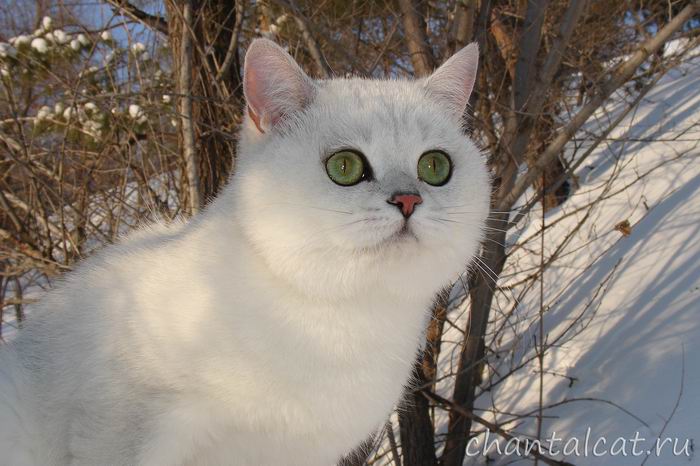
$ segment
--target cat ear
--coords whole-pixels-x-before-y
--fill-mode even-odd
[[[441,102],[448,110],[459,118],[463,113],[466,107],[473,89],[477,72],[479,53],[477,43],[471,43],[452,56],[431,75],[424,84],[430,95]]]
[[[250,45],[245,55],[243,87],[250,117],[257,127],[259,131],[263,133],[270,130],[282,119],[286,116],[301,110],[310,102],[314,92],[314,86],[313,82],[286,51],[272,41],[265,39],[256,39]]]

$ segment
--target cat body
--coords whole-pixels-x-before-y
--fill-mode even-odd
[[[460,52],[462,62],[446,64],[426,81],[310,80],[284,51],[267,40],[254,41],[246,57],[245,83],[249,111],[241,131],[235,179],[205,211],[186,223],[156,224],[139,231],[85,261],[42,300],[14,342],[0,348],[0,451],[7,466],[92,465],[331,465],[383,425],[408,381],[436,293],[456,279],[476,252],[488,208],[489,178],[478,150],[462,134],[459,120],[470,91],[476,64],[475,49]],[[328,178],[329,155],[349,148],[363,155],[367,177],[348,187]],[[416,178],[416,163],[421,154],[437,148],[452,157],[448,183],[432,187]],[[463,91],[448,90],[447,81]]]

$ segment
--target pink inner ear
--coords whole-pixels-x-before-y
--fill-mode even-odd
[[[245,70],[245,86],[248,103],[247,107],[249,116],[253,120],[258,130],[262,133],[266,132],[261,128],[260,119],[257,113],[253,109],[253,107],[258,108],[262,108],[259,103],[253,102],[259,94],[257,80],[254,67],[251,67]]]
[[[265,113],[270,111],[269,105],[266,105],[264,98],[265,94],[265,85],[261,80],[257,72],[258,63],[251,63],[253,60],[247,57],[244,80],[245,94],[248,105],[249,114],[258,129],[264,133],[264,131],[261,126],[261,119]]]
[[[251,119],[254,123],[256,127],[260,132],[264,134],[265,132],[262,128],[260,122],[260,120],[257,114],[252,110],[250,106],[247,107],[248,113]]]

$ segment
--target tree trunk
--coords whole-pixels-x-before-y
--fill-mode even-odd
[[[492,275],[496,277],[500,275],[505,262],[505,227],[508,216],[491,212],[488,227],[487,239],[484,243],[481,260],[484,262],[471,272],[469,280],[469,293],[471,301],[470,314],[466,337],[461,350],[453,395],[453,402],[468,412],[472,413],[476,388],[481,382],[485,345],[484,337],[486,332],[495,285]],[[441,466],[462,466],[471,427],[471,420],[454,411],[450,411],[448,431],[444,450],[440,460]]]
[[[448,292],[444,292],[438,298],[432,312],[432,318],[427,330],[425,350],[415,363],[412,378],[414,382],[414,390],[408,391],[403,402],[404,404],[398,412],[403,462],[403,466],[429,466],[437,464],[435,449],[434,426],[430,414],[430,402],[422,393],[422,387],[432,388],[437,374],[437,360],[439,355],[442,332],[446,317],[448,302]]]
[[[431,48],[428,42],[426,34],[426,25],[424,16],[425,6],[425,2],[418,0],[399,0],[399,5],[402,15],[402,21],[408,49],[415,73],[416,77],[422,77],[430,75],[435,67],[435,59]]]
[[[234,136],[240,121],[238,109],[243,103],[240,69],[241,65],[237,46],[241,18],[245,4],[230,0],[192,0],[192,12],[189,27],[185,27],[184,2],[168,0],[167,5],[169,36],[175,70],[182,70],[183,52],[183,28],[192,38],[189,97],[191,105],[191,121],[193,136],[192,149],[196,151],[196,173],[201,206],[214,197],[225,183],[233,169],[235,150]],[[188,145],[182,131],[179,139],[184,162],[193,157],[187,151]],[[188,118],[187,114],[180,117]]]
[[[420,390],[408,392],[403,401],[403,405],[398,410],[402,457],[404,466],[433,466],[437,464],[434,443],[434,429],[429,410],[429,400],[422,395]],[[422,369],[422,357],[416,361],[413,372],[413,377],[418,387],[429,381],[425,376]]]

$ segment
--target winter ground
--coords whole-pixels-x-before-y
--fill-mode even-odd
[[[696,60],[668,73],[578,172],[579,185],[570,201],[545,216],[545,260],[559,247],[558,257],[544,274],[544,340],[551,345],[544,359],[542,440],[556,434],[560,451],[569,440],[568,462],[578,465],[676,465],[700,463],[696,451],[700,437],[700,60]],[[541,212],[534,212],[508,237],[508,245],[525,242],[524,247],[515,248],[499,286],[514,284],[515,288],[499,298],[494,327],[503,324],[513,329],[502,333],[498,359],[490,358],[492,381],[532,356],[539,337],[540,282],[517,285],[539,267]],[[536,437],[537,427],[535,416],[517,417],[511,413],[538,413],[540,390],[539,363],[535,360],[478,398],[479,414],[522,436]],[[479,453],[467,460],[467,464],[531,464],[533,459],[499,456],[493,447],[488,459]],[[677,456],[672,453],[673,442],[666,442],[657,458],[655,451],[657,437],[675,439]],[[443,371],[456,362],[456,351],[443,353]],[[614,227],[626,219],[630,225],[628,237]],[[515,295],[522,295],[516,312],[507,313]],[[483,448],[483,434],[472,446],[473,452]],[[608,452],[600,457],[593,452],[594,443],[600,438],[597,453]],[[589,440],[587,456],[583,453],[587,431]],[[449,396],[450,390],[442,387],[441,394]]]

